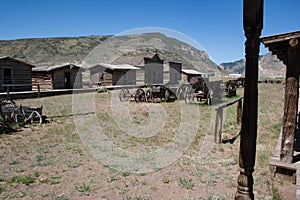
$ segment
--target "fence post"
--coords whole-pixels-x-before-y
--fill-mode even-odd
[[[236,120],[237,124],[240,124],[241,123],[242,113],[242,99],[239,99],[238,103],[237,104],[237,120],[236,118],[237,122]]]
[[[40,98],[40,86],[41,85],[37,84],[38,92],[38,98]]]
[[[10,89],[9,91],[9,86],[6,86],[7,97],[9,97]]]
[[[214,139],[216,144],[220,144],[221,142],[222,127],[223,119],[223,108],[219,108],[216,110],[216,114],[215,129],[215,137]]]

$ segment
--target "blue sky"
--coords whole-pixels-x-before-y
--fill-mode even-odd
[[[207,52],[212,60],[219,64],[222,62],[234,61],[244,57],[244,33],[242,27],[242,0],[126,0],[108,0],[104,1],[100,0],[1,0],[0,24],[2,25],[0,32],[0,40],[4,40],[24,38],[63,37],[98,35],[115,35],[133,29],[147,27],[159,27],[174,30],[186,35],[199,43]],[[264,5],[264,28],[261,36],[266,36],[300,30],[300,0],[265,0]],[[262,45],[261,50],[261,55],[269,52]]]

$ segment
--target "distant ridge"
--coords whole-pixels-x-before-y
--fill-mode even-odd
[[[259,74],[260,78],[281,78],[285,77],[285,72],[286,68],[284,64],[279,60],[278,61],[277,56],[270,54],[272,53],[268,53],[264,55],[259,57]],[[244,73],[245,63],[245,59],[241,59],[239,60],[220,64],[220,68],[227,72],[228,73],[237,73],[242,74]]]

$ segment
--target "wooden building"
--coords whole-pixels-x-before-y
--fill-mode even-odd
[[[118,85],[136,85],[136,71],[140,68],[127,64],[114,65],[110,64],[99,64],[88,68],[90,71],[90,80],[92,81],[93,85],[101,85],[105,86]]]
[[[300,144],[299,115],[298,117],[299,109],[299,86],[300,64],[300,47],[299,43],[300,39],[300,31],[295,32],[277,35],[266,37],[261,38],[261,40],[268,49],[280,60],[286,65],[286,72],[285,97],[282,129],[278,144],[278,148],[279,147],[271,159],[270,165],[275,167],[277,169],[282,169],[286,172],[291,170],[295,171],[296,177],[296,199],[300,199],[300,178],[299,173],[300,169],[299,164],[299,150]]]
[[[164,61],[160,59],[158,55],[156,53],[154,56],[150,58],[146,57],[144,59],[144,80],[145,84],[160,84],[164,83],[163,77],[164,69]]]
[[[180,63],[173,62],[169,62],[169,83],[174,84],[174,83],[178,83],[180,82],[182,78],[182,73],[181,75],[182,69],[182,64]]]
[[[202,73],[196,70],[190,69],[182,69],[182,75],[184,82],[190,82],[190,79],[193,77],[198,76],[202,76]]]
[[[0,92],[7,91],[7,87],[9,87],[9,91],[31,91],[32,89],[32,68],[34,68],[34,66],[25,62],[9,57],[0,57]]]
[[[48,90],[55,89],[63,89],[82,88],[82,75],[79,66],[72,64],[68,64],[64,65],[57,66],[43,67],[38,67],[33,69],[32,74],[32,82],[34,86],[34,89],[36,89],[38,83],[40,85],[40,89],[44,89]]]

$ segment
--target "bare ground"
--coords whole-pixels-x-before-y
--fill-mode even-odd
[[[213,129],[214,113],[210,106],[194,105],[188,109],[196,109],[201,115],[190,115],[193,125],[198,129],[192,140],[177,159],[163,167],[158,162],[156,166],[141,162],[147,170],[119,170],[122,166],[111,165],[105,160],[97,158],[85,142],[80,132],[80,128],[74,124],[74,115],[81,115],[85,120],[92,116],[96,116],[95,124],[101,124],[101,129],[109,141],[128,152],[151,152],[167,143],[172,143],[180,126],[182,113],[180,102],[164,103],[141,103],[129,102],[122,105],[128,108],[130,116],[130,123],[140,127],[144,127],[143,131],[127,133],[116,121],[112,113],[111,94],[95,94],[95,113],[90,112],[76,113],[72,109],[72,95],[66,95],[36,99],[18,100],[17,102],[28,106],[44,105],[44,114],[48,116],[49,122],[42,125],[33,125],[0,134],[0,165],[1,169],[0,178],[0,198],[6,199],[167,199],[233,199],[236,191],[236,182],[239,172],[238,159],[239,137],[233,144],[229,143],[210,146],[213,139]],[[256,163],[254,175],[254,190],[256,199],[295,199],[295,186],[291,183],[284,179],[274,178],[268,164],[270,156],[275,148],[281,125],[283,109],[283,85],[260,84],[259,89],[259,118]],[[223,129],[223,137],[230,138],[234,137],[239,130],[239,126],[235,122],[235,105],[225,110],[225,119]],[[146,125],[152,120],[156,124],[160,124],[156,134],[150,136],[152,128]],[[156,115],[163,116],[164,125],[153,119]],[[122,164],[126,167],[131,160],[125,160]],[[162,155],[164,159],[168,160],[168,155]],[[242,95],[242,88],[237,92]],[[115,158],[110,153],[108,157]],[[164,109],[164,113],[158,112]],[[196,116],[198,120],[193,120]]]

